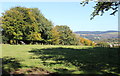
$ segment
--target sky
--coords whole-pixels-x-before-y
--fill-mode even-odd
[[[29,8],[39,8],[39,9],[44,16],[54,24],[54,26],[57,25],[65,25],[69,26],[71,30],[75,32],[76,31],[101,31],[114,30],[118,30],[118,14],[117,12],[115,16],[113,16],[109,15],[111,11],[109,11],[105,12],[103,16],[97,16],[92,20],[90,20],[90,15],[93,11],[93,6],[96,4],[93,2],[91,2],[87,5],[83,7],[84,6],[80,5],[80,2],[0,2],[0,17],[1,15],[2,17],[1,13],[4,13],[6,9],[7,10],[8,10],[12,7],[19,6],[23,6]]]

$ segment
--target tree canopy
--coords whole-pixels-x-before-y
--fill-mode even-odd
[[[59,32],[59,44],[66,45],[78,45],[79,44],[79,40],[77,36],[76,37],[76,33],[75,35],[68,26],[64,25],[59,25],[61,26],[58,25],[54,27],[58,30],[56,31]]]
[[[90,17],[91,21],[95,16],[99,15],[102,16],[103,15],[105,11],[111,10],[113,11],[109,14],[111,15],[115,15],[116,12],[118,12],[118,6],[120,5],[120,1],[116,0],[111,1],[109,0],[103,0],[103,2],[99,0],[95,2],[97,4],[93,7],[94,9],[94,10],[91,15],[91,19]],[[84,0],[84,1],[79,4],[82,4],[84,6],[87,4],[89,4],[89,1],[93,1],[91,0]]]
[[[10,40],[17,40],[15,41],[20,40],[46,40],[50,39],[50,30],[52,29],[53,25],[51,22],[52,21],[47,20],[37,8],[33,8],[17,7],[13,7],[15,8],[11,8],[11,9],[4,12],[2,18],[3,18],[2,21],[3,35],[9,39]]]

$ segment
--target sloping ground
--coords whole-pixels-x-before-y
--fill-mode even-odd
[[[116,33],[120,32],[120,31],[77,31],[74,33],[81,34],[99,34],[112,33]]]
[[[42,75],[42,74],[46,75],[57,74],[71,74],[69,75],[78,74],[84,74],[82,75],[91,74],[106,74],[109,76],[109,74],[116,76],[120,75],[120,53],[119,48],[102,48],[98,47],[82,46],[70,46],[52,45],[3,45],[3,67],[2,67],[5,71],[5,72],[13,74],[36,74]]]
[[[119,35],[118,37],[119,34],[117,33],[120,33],[120,31],[79,31],[74,33],[78,34],[82,37],[87,38],[94,41],[95,40],[109,39],[117,38],[120,37]]]

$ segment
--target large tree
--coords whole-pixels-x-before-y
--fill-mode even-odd
[[[75,45],[79,44],[79,40],[76,35],[77,34],[74,34],[68,26],[64,25],[59,25],[61,26],[58,25],[54,27],[58,30],[56,31],[59,32],[59,44],[66,45]]]
[[[9,41],[12,40],[17,40],[15,41],[22,40],[46,40],[50,39],[51,34],[50,30],[51,31],[53,25],[52,25],[51,21],[47,20],[37,8],[33,8],[17,7],[13,7],[15,8],[11,8],[11,9],[4,12],[2,17],[3,19],[2,18],[2,23],[3,35],[9,39]]]
[[[96,5],[92,8],[94,8],[94,10],[91,15],[91,19],[90,17],[91,21],[95,16],[100,15],[102,16],[103,15],[105,11],[111,10],[113,11],[109,14],[111,15],[115,15],[116,12],[118,12],[118,8],[120,4],[120,1],[118,0],[99,0],[95,1]],[[84,7],[87,3],[88,5],[90,1],[94,1],[92,0],[84,0],[84,1],[79,4],[82,4]]]
[[[32,10],[34,13],[34,15],[33,15],[35,18],[37,22],[38,26],[39,27],[35,27],[38,28],[40,33],[41,33],[41,36],[44,40],[49,41],[51,39],[51,35],[52,35],[51,31],[53,27],[53,26],[52,22],[45,18],[43,14],[42,14],[38,8],[33,8]]]

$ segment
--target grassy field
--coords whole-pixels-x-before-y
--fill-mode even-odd
[[[119,48],[103,48],[87,46],[71,46],[53,45],[2,45],[2,50],[3,66],[4,70],[9,71],[14,71],[19,68],[20,69],[40,68],[41,68],[52,73],[69,74],[111,74],[120,75],[120,53],[118,49]],[[28,74],[29,72],[24,71],[25,74]]]

